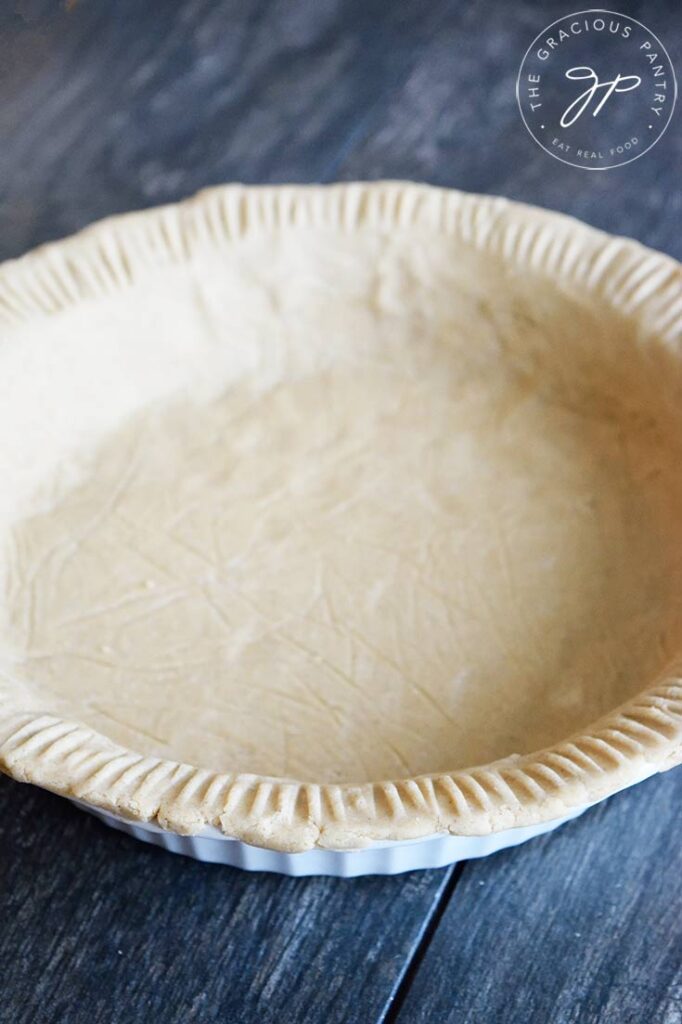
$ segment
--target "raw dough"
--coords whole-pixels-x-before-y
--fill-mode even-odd
[[[135,750],[212,768],[321,781],[363,781],[448,770],[543,747],[578,730],[634,693],[663,666],[681,637],[678,463],[653,421],[605,412],[589,395],[568,404],[531,372],[503,359],[481,360],[479,326],[468,331],[368,335],[364,357],[266,383],[248,372],[212,398],[159,400],[133,415],[81,461],[79,484],[52,482],[51,501],[13,527],[7,589],[13,677],[44,696],[54,712],[84,721]]]

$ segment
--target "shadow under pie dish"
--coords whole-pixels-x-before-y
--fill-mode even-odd
[[[610,237],[562,216],[499,200],[401,182],[317,187],[217,187],[177,206],[117,217],[0,268],[1,555],[3,595],[0,640],[0,766],[7,772],[126,819],[187,835],[211,828],[243,842],[277,851],[341,850],[443,834],[480,836],[552,822],[682,759],[682,291],[679,265],[630,241]]]

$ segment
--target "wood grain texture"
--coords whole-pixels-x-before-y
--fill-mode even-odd
[[[242,3],[237,0],[153,0],[142,5],[134,0],[84,0],[68,13],[52,0],[37,0],[0,8],[0,68],[6,68],[0,93],[0,236],[3,256],[15,255],[38,242],[60,236],[107,214],[175,200],[207,185],[233,180],[248,182],[329,180],[344,155],[377,119],[436,31],[443,15],[441,4],[425,10],[418,0],[388,5],[379,0],[276,0]]]
[[[3,778],[0,782],[0,1021],[9,1024],[128,1024],[134,1020],[168,1024],[302,1021],[363,1022],[380,1019],[448,878],[450,871],[431,871],[393,878],[364,878],[349,885],[334,879],[291,879],[273,875],[248,873],[167,854],[110,830],[61,799]]]
[[[682,873],[682,821],[678,812],[682,798],[682,772],[651,779],[615,797],[552,834],[484,861],[468,863],[395,1019],[412,1024],[482,1024],[488,1022],[535,1024],[678,1024],[682,1019],[682,922],[680,888]]]
[[[682,773],[644,783],[554,835],[463,869],[387,879],[295,880],[249,875],[173,857],[111,832],[54,797],[0,778],[0,1024],[80,1024],[150,1022],[444,1022],[487,1024],[682,1024],[680,856]],[[542,27],[571,9],[564,1],[340,0],[81,0],[69,11],[54,0],[9,0],[0,6],[0,257],[10,257],[108,214],[175,200],[207,185],[232,180],[271,182],[406,177],[499,194],[558,209],[682,257],[679,110],[663,140],[639,161],[605,173],[586,173],[551,160],[525,133],[515,104],[514,83],[523,51]],[[618,9],[643,21],[663,38],[679,70],[682,57],[682,7],[674,0],[619,0]]]

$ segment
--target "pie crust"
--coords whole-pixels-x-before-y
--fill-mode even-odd
[[[307,187],[219,187],[176,206],[111,219],[0,268],[0,467],[0,566],[4,596],[0,626],[0,768],[13,776],[120,814],[190,835],[209,824],[249,843],[276,849],[347,848],[447,831],[472,835],[547,821],[682,760],[682,281],[680,265],[631,241],[607,236],[568,218],[501,200],[402,182]]]

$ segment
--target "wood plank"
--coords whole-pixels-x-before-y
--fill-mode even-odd
[[[294,879],[265,874],[251,874],[218,865],[207,865],[161,851],[110,830],[60,798],[0,777],[0,1020],[18,1024],[129,1024],[133,1021],[187,1022],[245,1024],[292,1021],[361,1024],[381,1019],[433,909],[448,880],[450,871],[431,871],[390,878],[366,878],[353,881],[326,878]]]
[[[487,860],[467,863],[429,945],[408,978],[409,988],[398,996],[388,1020],[416,1024],[517,1024],[678,1024],[682,1019],[682,919],[680,895],[682,872],[682,771],[646,780],[551,834]]]
[[[34,0],[30,4],[0,6],[0,258],[17,255],[40,242],[67,234],[104,215],[174,201],[208,185],[234,180],[249,182],[328,180],[344,156],[379,121],[397,84],[406,78],[428,41],[436,36],[445,0],[424,6],[419,0],[387,5],[377,0],[327,0],[316,5],[265,0],[250,4],[196,0],[120,0],[116,5],[83,0],[69,11],[52,0]]]

